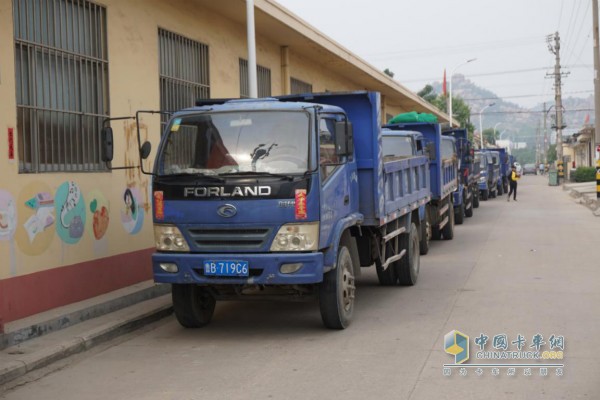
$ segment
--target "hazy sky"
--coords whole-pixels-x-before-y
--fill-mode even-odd
[[[500,1],[480,0],[403,0],[276,0],[301,18],[380,70],[388,68],[395,73],[394,78],[413,91],[419,91],[426,83],[442,80],[444,68],[447,68],[447,80],[453,70],[464,75],[473,82],[494,92],[504,99],[529,108],[543,101],[554,102],[553,79],[546,78],[546,72],[553,73],[555,57],[548,49],[545,37],[558,31],[561,39],[561,63],[564,71],[571,73],[563,79],[563,97],[587,97],[593,93],[593,49],[591,0],[504,0]],[[474,62],[459,66],[470,58],[478,58]]]

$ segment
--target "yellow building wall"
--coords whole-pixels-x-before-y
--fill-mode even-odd
[[[8,161],[7,129],[14,129],[15,153],[18,158],[17,137],[12,0],[0,0],[0,129],[0,212],[10,224],[4,235],[0,232],[0,259],[9,261],[0,263],[0,280],[153,247],[150,180],[137,169],[97,173],[56,173],[18,174],[18,160]],[[239,97],[239,57],[247,58],[246,27],[203,8],[192,1],[139,0],[135,1],[106,0],[101,4],[106,6],[109,70],[110,116],[114,117],[133,115],[136,110],[159,110],[159,74],[158,31],[159,27],[209,45],[210,91],[212,98]],[[57,230],[61,205],[55,207],[53,224],[31,238],[24,224],[37,212],[24,204],[39,193],[48,193],[56,200],[70,188],[69,181],[79,190],[85,211],[84,235],[74,243],[66,242]],[[290,49],[290,76],[312,84],[315,92],[364,89],[341,77],[334,71],[297,55]],[[135,125],[132,120],[112,122],[115,138],[115,155],[113,166],[138,165]],[[271,69],[272,96],[282,94],[281,46],[257,36],[257,63]],[[142,140],[149,140],[156,149],[160,136],[160,125],[158,116],[143,115],[140,123]],[[121,222],[127,218],[124,195],[127,188],[135,192],[141,219],[136,226]],[[99,211],[106,207],[108,218],[108,228],[100,239],[94,234],[92,205]],[[149,171],[153,160],[152,156],[145,164]]]

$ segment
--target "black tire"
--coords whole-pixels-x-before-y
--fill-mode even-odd
[[[383,286],[392,286],[397,284],[398,278],[396,274],[396,271],[392,264],[388,265],[387,269],[383,270],[382,263],[383,260],[377,260],[376,263],[376,270],[379,282]],[[386,252],[385,257],[386,259],[396,254],[394,250],[394,247],[391,241],[386,242]]]
[[[214,311],[216,303],[215,298],[203,287],[191,284],[172,284],[172,298],[175,316],[180,324],[186,328],[199,328],[205,326],[211,321]]]
[[[504,191],[503,190],[503,186],[501,185],[499,185],[497,190],[498,194],[497,192],[498,196],[499,196],[503,195]]]
[[[432,239],[435,240],[440,240],[441,238],[442,234],[441,230],[437,227],[432,227]]]
[[[401,248],[406,250],[405,255],[396,263],[397,274],[400,285],[407,286],[412,286],[416,284],[418,277],[420,266],[420,257],[419,234],[416,225],[412,222],[409,234],[402,234],[400,240]]]
[[[319,302],[321,315],[323,323],[328,329],[345,329],[350,323],[353,315],[354,307],[355,286],[354,269],[349,240],[343,239],[339,246],[336,268],[326,273],[323,278],[323,282],[319,286]]]
[[[469,218],[473,217],[474,197],[473,198],[472,196],[470,205],[465,209],[465,215],[468,219]]]
[[[479,191],[477,188],[476,190],[473,194],[472,202],[473,208],[478,208],[479,206]]]
[[[426,220],[422,220],[420,224],[420,238],[419,247],[420,255],[426,255],[429,251],[429,247],[430,235],[429,231],[430,229],[429,224]]]
[[[492,198],[492,199],[497,197],[496,194],[497,194],[496,190],[498,189],[492,189],[494,190],[490,190],[489,197]]]
[[[463,224],[465,215],[465,210],[464,201],[459,207],[454,209],[455,217],[455,222],[458,226],[459,225]]]
[[[454,212],[449,212],[448,214],[449,220],[447,224],[443,226],[442,233],[444,240],[452,240],[453,238],[454,226],[455,221],[454,220]],[[452,208],[452,203],[450,203],[450,207]]]
[[[481,200],[486,201],[488,200],[489,192],[488,190],[482,190],[481,193]]]

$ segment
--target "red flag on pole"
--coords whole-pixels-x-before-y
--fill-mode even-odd
[[[446,74],[446,69],[444,69],[443,82],[442,87],[443,95],[445,96],[447,95],[447,91]]]
[[[590,116],[591,115],[587,114],[584,121],[584,125],[588,125],[590,121]]]

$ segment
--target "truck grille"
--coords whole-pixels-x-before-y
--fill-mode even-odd
[[[255,251],[263,250],[267,241],[271,236],[271,228],[225,228],[221,229],[213,228],[189,228],[188,232],[195,245],[196,250],[204,252],[222,252]]]

